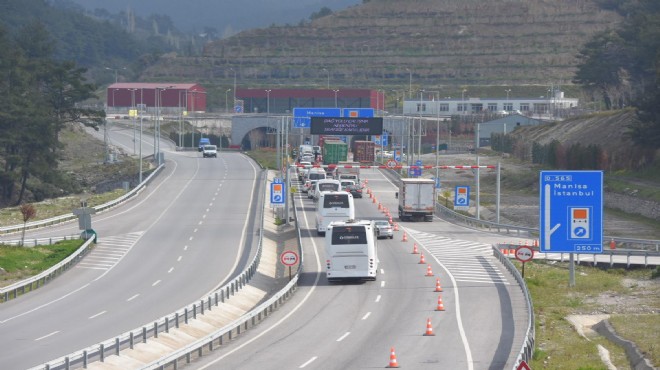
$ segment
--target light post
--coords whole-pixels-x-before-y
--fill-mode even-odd
[[[332,91],[334,92],[335,108],[339,107],[338,106],[338,100],[337,95],[339,91],[338,89]]]
[[[116,84],[118,81],[118,70],[124,70],[127,68],[125,67],[119,68],[115,68],[105,67],[106,70],[110,70],[114,71],[115,81]]]
[[[133,149],[134,155],[136,152],[136,124],[135,119],[136,115],[135,108],[135,92],[138,88],[130,88],[132,89],[127,89],[132,92],[131,93],[131,112],[130,116],[132,117],[133,125]]]
[[[409,97],[412,97],[412,71],[408,68],[405,69],[409,72]]]
[[[225,92],[225,106],[226,110],[225,108],[226,113],[229,113],[228,106],[228,92],[233,90],[231,89],[227,89]]]
[[[330,76],[329,71],[325,68],[323,68],[323,71],[325,71],[327,75],[327,89],[329,89]]]
[[[511,91],[511,89],[506,89],[505,91],[507,95],[506,94],[506,99],[508,102],[509,98],[509,95]]]
[[[160,165],[160,123],[161,117],[162,97],[161,93],[166,90],[171,88],[174,86],[169,86],[165,87],[155,87],[156,97],[155,101],[156,103],[156,121],[154,139],[154,155],[156,159],[158,165]]]
[[[461,98],[462,110],[464,116],[466,113],[467,108],[464,99],[465,101],[465,94],[467,91],[468,90],[464,89],[462,91],[462,100]]]
[[[233,72],[233,102],[234,108],[236,105],[236,70],[235,70],[232,68],[229,69]]]
[[[269,96],[271,91],[273,91],[270,89],[265,90],[265,91],[267,95],[267,117],[269,117],[270,109],[270,101]]]
[[[417,147],[418,153],[418,160],[421,161],[422,159],[421,154],[421,145],[422,127],[422,123],[423,93],[426,91],[422,89],[421,91],[420,89],[420,94],[419,115],[419,122],[418,143],[418,149]]]

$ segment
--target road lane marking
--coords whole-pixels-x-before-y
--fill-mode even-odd
[[[93,319],[102,315],[106,313],[108,311],[103,311],[101,312],[100,312],[96,314],[89,317],[89,319]]]
[[[350,335],[350,332],[347,332],[335,341],[340,342],[344,339],[349,335]]]
[[[198,229],[196,227],[193,232],[193,233],[197,233]]]
[[[162,281],[160,280],[158,280],[152,284],[152,286],[156,286],[157,285]]]
[[[129,302],[133,300],[139,296],[141,294],[136,294],[134,295],[128,299],[127,298],[127,302]]]
[[[315,356],[313,357],[309,360],[300,366],[299,368],[304,368],[308,365],[310,364],[318,358],[319,357]]]
[[[381,274],[385,274],[384,269],[381,268],[380,272]]]
[[[51,333],[36,339],[35,340],[35,341],[39,341],[43,339],[47,338],[56,334],[60,332],[61,331],[56,331]]]
[[[362,318],[362,320],[366,320],[371,314],[371,312],[367,312]]]
[[[385,281],[381,281],[381,287],[384,287],[385,285]]]
[[[185,245],[184,247],[184,251],[186,251],[188,249],[188,245]]]
[[[182,256],[180,256],[177,258],[177,262],[180,262],[182,260]]]
[[[203,221],[199,221],[198,224],[198,225],[202,225]]]
[[[171,267],[168,271],[168,273],[171,273],[174,269],[174,267]]]
[[[192,241],[193,240],[193,236],[192,235],[189,239],[189,241]]]
[[[377,295],[376,299],[375,300],[376,304],[377,303],[381,300],[381,295]]]

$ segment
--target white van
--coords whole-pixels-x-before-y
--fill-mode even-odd
[[[353,195],[344,191],[339,191],[335,192],[325,192],[321,193],[317,204],[316,221],[316,227],[318,235],[324,235],[329,224],[333,221],[343,221],[355,219],[355,211]]]
[[[321,193],[323,192],[338,191],[342,190],[340,182],[338,180],[330,179],[324,179],[318,181],[313,191],[312,197],[316,202],[319,198]]]
[[[376,280],[378,266],[379,262],[377,252],[377,241],[374,222],[366,220],[352,221],[335,221],[329,224],[325,239],[326,269],[326,276],[329,282],[346,279]]]

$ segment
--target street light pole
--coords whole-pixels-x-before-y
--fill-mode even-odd
[[[233,90],[231,89],[227,89],[225,93],[225,106],[226,110],[225,108],[226,113],[229,113],[228,108],[228,92]]]
[[[127,68],[125,67],[119,68],[115,68],[105,67],[106,70],[110,70],[114,71],[115,83],[119,82],[118,81],[118,70],[124,70]]]
[[[138,88],[130,88],[132,89],[127,89],[132,92],[131,93],[131,111],[132,109],[131,115],[133,123],[133,151],[135,155],[136,153],[136,124],[135,119],[136,115],[135,114],[135,92]]]
[[[409,97],[412,97],[412,71],[408,68],[405,69],[409,72]]]
[[[234,108],[236,105],[236,70],[235,70],[232,68],[229,69],[233,72],[234,77],[233,75],[233,100]]]
[[[338,89],[332,91],[334,92],[335,108],[339,107],[338,106],[338,104],[337,95],[339,91]]]
[[[322,69],[326,72],[327,76],[327,89],[329,89],[330,76],[329,71],[325,68]]]

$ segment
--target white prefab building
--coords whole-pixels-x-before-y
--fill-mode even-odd
[[[549,97],[529,98],[453,98],[434,100],[413,99],[404,101],[403,112],[406,115],[437,116],[446,117],[465,114],[477,114],[485,112],[494,113],[516,113],[525,115],[542,116],[558,116],[560,111],[576,108],[578,105],[578,99],[574,98],[565,98],[563,92],[558,92],[553,96]]]

